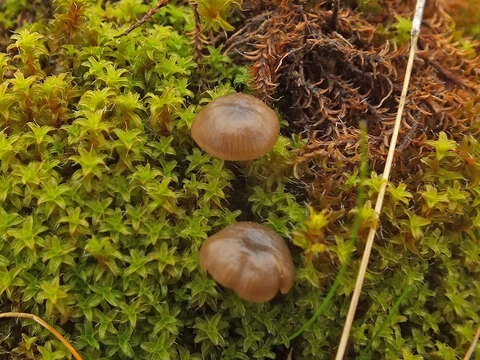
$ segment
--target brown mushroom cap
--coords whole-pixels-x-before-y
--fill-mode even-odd
[[[269,152],[274,146],[279,134],[279,122],[275,112],[260,100],[251,95],[236,93],[220,97],[216,99],[201,110],[193,121],[191,132],[193,138],[200,148],[215,157],[225,160],[241,161],[257,158]]]
[[[228,226],[205,241],[200,251],[199,260],[202,269],[208,271],[215,280],[224,286],[233,290],[241,297],[252,302],[266,302],[273,298],[279,289],[283,295],[288,292],[292,286],[294,277],[294,267],[289,249],[284,240],[272,230],[262,225],[251,222],[239,222]]]

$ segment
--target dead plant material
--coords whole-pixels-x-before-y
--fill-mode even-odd
[[[366,120],[368,125],[369,156],[373,170],[381,171],[386,159],[402,85],[408,54],[408,44],[402,45],[384,39],[376,27],[396,23],[395,15],[409,19],[415,1],[381,0],[383,13],[373,16],[368,16],[342,4],[337,10],[335,1],[313,2],[301,0],[245,2],[243,27],[225,42],[226,53],[235,49],[251,62],[252,86],[264,100],[279,107],[291,125],[285,132],[300,133],[310,141],[296,153],[296,163],[308,163],[315,177],[310,182],[338,176],[358,165],[359,121]],[[460,138],[468,133],[470,116],[463,111],[463,104],[474,99],[480,100],[480,58],[468,57],[451,35],[452,20],[443,8],[444,0],[428,1],[423,23],[424,29],[419,39],[419,56],[414,63],[411,83],[400,133],[401,142],[395,156],[395,167],[392,177],[408,175],[419,164],[419,160],[429,149],[423,145],[425,141],[434,138],[441,131],[446,131],[450,136]],[[475,43],[476,50],[480,50],[480,45]]]
[[[470,346],[463,360],[470,360],[470,359],[474,352],[477,344],[480,337],[480,326],[479,326],[474,337]]]
[[[45,328],[59,340],[70,352],[76,360],[83,360],[81,356],[65,338],[55,329],[42,319],[34,314],[29,313],[9,312],[4,313],[0,313],[0,318],[27,318],[33,320]]]
[[[293,360],[292,356],[293,350],[293,348],[291,348],[288,355],[287,360]]]
[[[152,18],[156,13],[160,11],[161,8],[167,4],[169,0],[160,0],[156,5],[156,6],[151,9],[139,20],[122,33],[118,35],[114,36],[114,38],[120,38],[127,35],[132,31],[141,26]]]
[[[203,45],[208,43],[205,37],[202,33],[201,28],[201,23],[200,16],[198,10],[198,4],[194,1],[190,1],[190,5],[193,11],[195,23],[195,27],[193,31],[188,35],[192,38],[192,42],[194,46],[195,56],[198,63],[202,57],[202,49]]]

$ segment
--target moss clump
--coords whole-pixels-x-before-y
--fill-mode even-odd
[[[199,62],[194,61],[192,44],[186,34],[194,28],[190,7],[170,5],[155,16],[155,24],[133,31],[127,37],[115,38],[145,7],[140,1],[121,1],[104,7],[96,2],[60,1],[50,22],[27,24],[10,37],[7,51],[1,54],[0,103],[0,186],[1,190],[0,253],[0,311],[18,310],[35,313],[62,327],[86,359],[115,358],[172,359],[229,357],[244,353],[257,358],[271,357],[296,325],[293,295],[279,299],[274,304],[251,305],[220,289],[198,266],[198,249],[208,233],[216,231],[238,219],[264,221],[288,238],[293,227],[304,219],[305,211],[289,193],[283,191],[292,169],[287,163],[292,142],[283,137],[269,155],[242,169],[212,158],[198,149],[190,137],[190,125],[201,105],[222,94],[239,90],[244,86],[246,71],[213,49]],[[30,358],[39,354],[45,359],[64,355],[63,347],[31,323],[22,328],[14,322],[1,321],[2,339],[11,327],[14,334],[1,344],[1,352],[11,358]],[[250,206],[260,194],[265,198],[262,206]],[[290,308],[288,316],[282,316],[283,306]],[[268,168],[275,168],[275,173],[267,174]]]
[[[359,121],[367,121],[371,167],[380,172],[387,157],[389,140],[397,110],[408,54],[412,15],[416,1],[369,1],[343,2],[338,12],[331,7],[335,1],[320,5],[310,1],[248,1],[247,14],[238,31],[225,42],[226,52],[233,56],[242,53],[234,58],[251,63],[252,85],[261,96],[278,106],[288,119],[290,125],[284,133],[299,133],[309,141],[297,154],[297,162],[309,165],[313,170],[308,182],[315,178],[320,188],[331,176],[336,182],[343,172],[352,170],[358,164],[359,132]],[[413,167],[419,166],[420,158],[426,155],[424,141],[433,139],[442,131],[449,131],[450,136],[460,139],[464,133],[468,133],[471,117],[463,112],[464,104],[470,101],[477,103],[479,90],[478,73],[480,62],[474,55],[480,44],[474,41],[460,43],[452,40],[454,23],[445,11],[445,2],[427,2],[414,71],[409,87],[412,101],[408,99],[400,135],[399,151],[396,158],[397,167],[392,175],[407,177]]]
[[[190,124],[201,106],[216,97],[234,91],[249,91],[247,69],[234,63],[215,42],[213,30],[226,25],[221,21],[205,27],[214,37],[198,59],[188,34],[196,29],[191,8],[180,3],[167,5],[153,17],[153,21],[121,38],[115,38],[148,8],[141,0],[123,0],[116,2],[57,0],[52,7],[30,3],[4,2],[0,71],[0,311],[32,312],[57,325],[86,359],[262,359],[286,357],[286,347],[293,345],[296,359],[330,359],[339,337],[357,269],[362,241],[331,305],[309,331],[288,344],[288,338],[315,312],[344,258],[353,218],[351,199],[359,180],[355,172],[324,186],[336,186],[338,197],[308,198],[299,180],[302,168],[292,165],[292,151],[304,145],[297,135],[280,138],[272,152],[248,165],[227,163],[210,157],[196,147],[190,137]],[[374,358],[396,359],[427,358],[452,359],[463,354],[480,319],[480,286],[473,280],[479,276],[478,214],[480,145],[472,136],[460,145],[443,135],[426,144],[432,152],[403,184],[390,186],[379,235],[352,336],[351,356],[362,353],[400,294],[408,287],[412,289],[396,315],[368,350]],[[297,273],[293,291],[266,304],[248,304],[220,286],[198,268],[198,249],[208,235],[237,220],[262,221],[291,241]],[[0,321],[0,357],[10,359],[55,359],[69,356],[64,348],[33,322]],[[370,201],[361,210],[360,236],[373,220],[371,205],[380,179],[374,176],[368,180]],[[217,15],[224,17],[237,2],[226,2]],[[204,14],[215,1],[202,1]],[[22,23],[19,13],[35,15]],[[305,201],[316,203],[308,215]],[[283,120],[284,134],[293,132]],[[470,116],[476,111],[473,105],[464,113]]]
[[[475,1],[459,1],[447,0],[446,3],[448,11],[452,16],[455,22],[455,28],[460,34],[465,35],[472,36],[476,38],[480,38],[480,23],[478,15],[480,10],[480,4]]]

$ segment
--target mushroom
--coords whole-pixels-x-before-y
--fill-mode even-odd
[[[292,287],[294,276],[294,267],[289,249],[284,240],[272,230],[259,224],[251,222],[238,222],[228,226],[207,239],[202,246],[199,256],[200,267],[204,270],[208,271],[213,278],[222,285],[235,291],[237,295],[251,302],[266,302],[273,298],[280,289],[281,294],[286,294]]]
[[[235,93],[219,97],[202,109],[193,121],[191,132],[193,138],[200,148],[213,156],[224,160],[243,161],[257,158],[269,152],[274,146],[279,134],[279,122],[275,112],[260,100],[253,96],[240,93]]]

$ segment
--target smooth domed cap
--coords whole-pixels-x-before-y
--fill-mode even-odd
[[[266,302],[273,298],[279,290],[284,294],[290,290],[293,284],[294,274],[294,267],[288,246],[280,236],[272,230],[262,225],[250,222],[239,222],[228,226],[205,241],[200,251],[199,260],[202,269],[208,271],[213,278],[222,285],[233,290],[241,297],[252,302]]]
[[[253,96],[240,93],[236,93],[217,98],[202,109],[193,121],[191,133],[193,138],[200,148],[215,157],[225,160],[241,161],[257,158],[269,152],[274,146],[279,134],[279,122],[275,112],[260,100]]]

